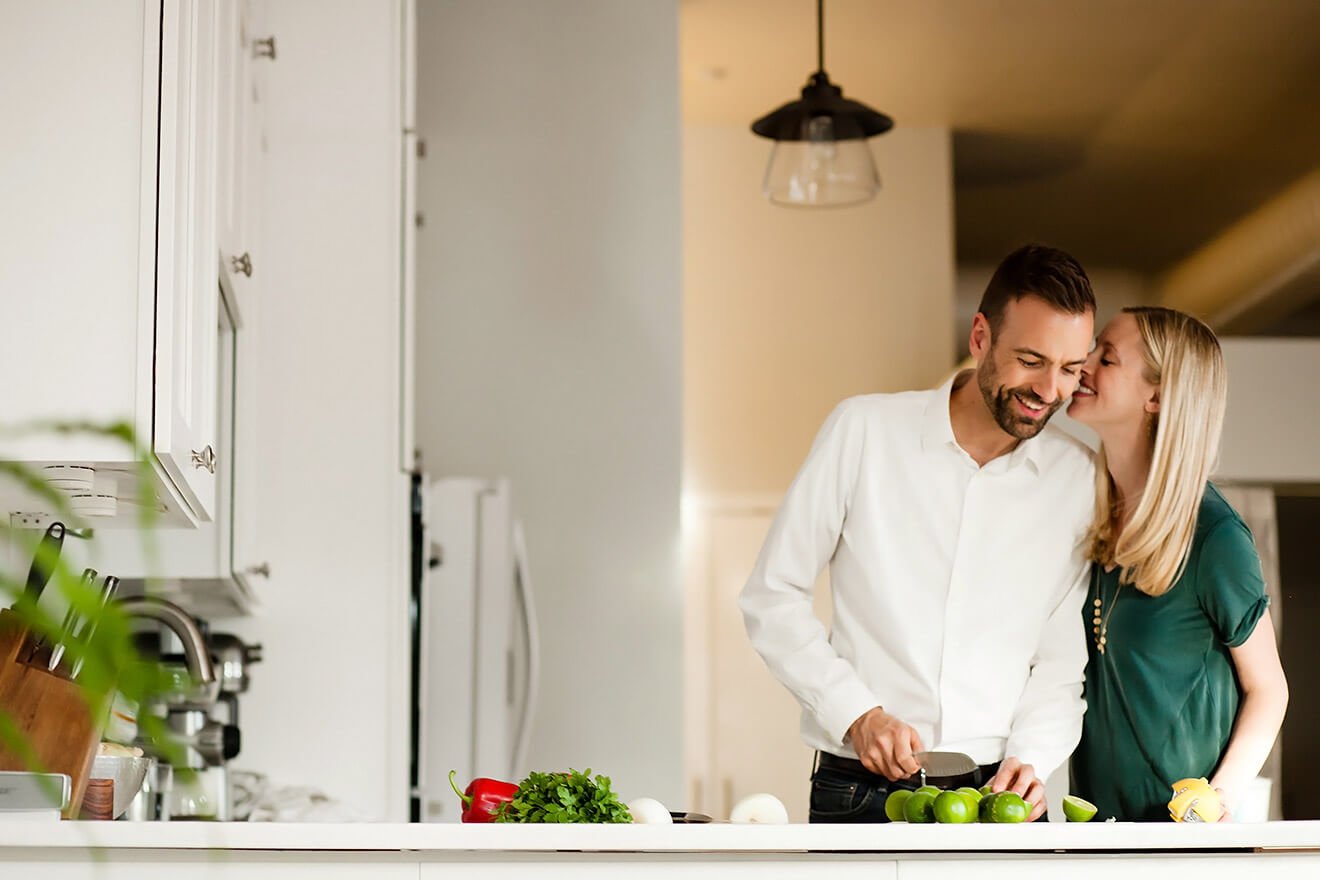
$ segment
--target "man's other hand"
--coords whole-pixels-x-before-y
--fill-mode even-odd
[[[907,778],[920,771],[920,765],[913,753],[924,751],[920,738],[914,729],[877,706],[858,718],[850,727],[848,733],[849,740],[859,759],[867,769],[894,781]]]
[[[1037,777],[1032,765],[1022,763],[1017,757],[1007,757],[1001,764],[997,773],[991,781],[991,787],[994,792],[1013,791],[1022,796],[1032,808],[1027,821],[1034,821],[1045,813],[1047,806],[1044,782]]]

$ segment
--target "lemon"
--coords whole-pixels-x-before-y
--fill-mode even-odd
[[[991,816],[994,823],[1010,824],[1025,822],[1031,811],[1030,805],[1016,792],[1006,791],[995,796],[991,809]]]
[[[929,792],[923,791],[916,791],[904,802],[903,811],[905,821],[915,824],[924,823],[931,823],[935,821],[933,810],[933,804],[936,797]]]
[[[1097,807],[1091,803],[1075,795],[1066,795],[1063,799],[1063,811],[1067,822],[1088,822],[1098,813]]]
[[[895,789],[888,796],[885,802],[885,813],[891,822],[905,822],[904,809],[905,802],[914,794],[911,790],[903,789]]]
[[[999,796],[994,793],[988,793],[983,796],[978,805],[978,815],[979,821],[988,823],[993,821],[991,812],[994,802]]]
[[[933,814],[936,822],[946,824],[964,824],[976,821],[977,807],[964,795],[955,791],[945,791],[938,795],[934,800],[932,807]]]
[[[956,791],[971,798],[974,803],[979,804],[979,802],[983,796],[983,792],[975,788],[969,787],[959,787]]]

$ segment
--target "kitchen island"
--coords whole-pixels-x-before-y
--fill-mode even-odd
[[[1205,878],[1249,871],[1253,879],[1320,876],[1320,821],[1222,825],[1036,823],[1028,826],[965,825],[811,826],[806,825],[554,826],[488,826],[368,824],[49,822],[0,823],[0,874],[58,880],[92,877],[119,878],[338,878],[524,878],[530,870],[547,877],[668,877],[867,878],[871,880],[925,880],[938,877],[1021,878],[1039,869],[1046,878],[1065,868],[1070,880],[1094,877],[1166,877],[1166,872],[1187,866]]]

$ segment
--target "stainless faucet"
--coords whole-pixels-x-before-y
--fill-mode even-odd
[[[204,638],[194,619],[176,604],[154,597],[134,597],[120,600],[116,604],[126,616],[145,618],[156,621],[173,631],[182,643],[186,666],[193,683],[197,701],[204,703],[214,703],[219,691],[219,683],[211,656]]]

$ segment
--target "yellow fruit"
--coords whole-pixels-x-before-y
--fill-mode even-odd
[[[1223,804],[1218,792],[1203,778],[1180,780],[1172,785],[1174,795],[1168,805],[1171,819],[1176,822],[1217,822],[1223,816]]]
[[[1075,795],[1066,795],[1063,800],[1063,812],[1067,822],[1089,822],[1097,813],[1097,807],[1089,802]]]
[[[912,790],[902,789],[896,789],[887,796],[885,803],[885,813],[891,822],[901,822],[906,821],[904,814],[904,806],[906,802],[913,794]]]
[[[915,824],[931,823],[935,821],[933,807],[935,796],[928,792],[916,791],[904,803],[903,810],[905,821]]]
[[[934,800],[932,807],[934,817],[936,822],[946,824],[964,824],[976,821],[977,807],[964,795],[955,791],[945,791],[938,795]]]

